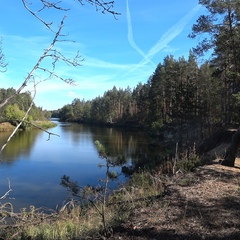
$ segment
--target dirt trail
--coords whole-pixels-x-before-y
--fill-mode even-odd
[[[240,159],[237,159],[234,168],[226,167],[220,165],[216,162],[210,165],[206,165],[198,168],[195,172],[184,175],[177,176],[174,184],[171,184],[166,187],[166,194],[161,200],[156,200],[147,207],[136,209],[130,218],[128,223],[122,225],[114,230],[114,235],[112,239],[137,239],[141,240],[150,239],[164,239],[169,240],[174,239],[212,239],[216,240],[225,239],[231,240],[236,239],[240,239]]]

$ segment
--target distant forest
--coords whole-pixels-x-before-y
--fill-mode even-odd
[[[122,89],[118,89],[115,87],[111,90],[106,91],[102,97],[98,97],[90,101],[86,101],[78,99],[74,99],[71,104],[67,104],[60,109],[52,112],[52,117],[59,117],[61,121],[82,122],[122,125],[128,125],[146,127],[153,129],[161,128],[165,123],[182,124],[188,122],[198,122],[202,124],[214,124],[219,123],[227,125],[232,124],[239,123],[239,111],[240,103],[237,85],[235,79],[228,78],[215,66],[209,62],[206,62],[199,67],[196,61],[191,50],[187,60],[183,57],[176,59],[172,56],[167,56],[157,67],[155,71],[145,84],[139,83],[132,91],[130,88]]]

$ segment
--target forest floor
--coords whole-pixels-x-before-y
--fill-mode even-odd
[[[133,211],[127,223],[125,223],[113,229],[113,235],[110,239],[138,240],[155,239],[167,240],[210,239],[215,240],[226,239],[231,240],[236,239],[240,239],[240,159],[236,159],[234,168],[222,166],[218,164],[218,160],[209,165],[205,165],[198,168],[193,172],[176,176],[172,184],[166,185],[165,194],[161,199],[155,200],[146,207],[139,207]]]

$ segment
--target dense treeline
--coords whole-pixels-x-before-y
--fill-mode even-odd
[[[4,100],[13,95],[15,95],[5,106],[0,109],[0,122],[7,121],[8,121],[15,125],[16,124],[21,120],[30,106],[32,102],[31,94],[29,92],[18,94],[16,94],[16,90],[12,88],[4,89],[5,88],[0,88],[0,103],[4,102]],[[43,109],[39,107],[37,107],[34,103],[27,118],[28,121],[45,120],[51,117],[51,113],[45,110],[41,110]]]
[[[167,56],[157,67],[154,73],[145,84],[139,83],[132,91],[130,88],[124,89],[118,89],[115,87],[111,90],[106,91],[102,97],[98,97],[90,101],[86,101],[74,98],[73,102],[52,113],[54,117],[59,117],[63,121],[93,122],[98,123],[107,123],[124,125],[147,126],[153,128],[157,128],[168,123],[181,123],[191,121],[196,121],[213,124],[211,123],[221,122],[226,113],[222,105],[221,91],[223,91],[222,84],[219,78],[214,76],[216,69],[207,62],[199,67],[195,59],[191,51],[187,60],[183,57],[176,59],[172,56]],[[231,121],[237,120],[232,117]]]
[[[201,34],[202,39],[197,46],[190,51],[188,59],[183,57],[176,59],[172,56],[166,56],[163,60],[157,67],[146,83],[140,83],[133,89],[118,89],[115,87],[111,90],[106,91],[102,97],[98,97],[90,101],[75,99],[72,103],[65,106],[57,111],[53,112],[53,116],[57,116],[64,121],[72,121],[119,124],[131,124],[137,126],[146,126],[156,130],[164,125],[172,123],[182,126],[185,123],[192,122],[210,126],[218,124],[227,125],[239,124],[240,97],[239,93],[240,73],[240,5],[238,0],[224,1],[215,0],[209,1],[204,1],[200,0],[199,3],[206,7],[208,14],[200,16],[192,28],[192,32],[188,37],[195,38]],[[195,56],[200,56],[210,50],[212,51],[211,59],[199,64]]]

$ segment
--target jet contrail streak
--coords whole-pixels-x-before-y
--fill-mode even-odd
[[[126,0],[127,11],[127,15],[128,31],[128,40],[131,46],[142,56],[143,56],[146,62],[150,62],[155,66],[157,65],[153,63],[147,56],[137,45],[134,40],[133,35],[132,25],[130,11],[129,12],[128,0]]]
[[[175,38],[183,31],[185,27],[188,23],[194,16],[201,7],[202,6],[198,5],[191,10],[181,19],[166,32],[165,32],[155,45],[152,47],[144,57],[144,59],[138,64],[137,64],[135,68],[130,71],[132,71],[148,63],[151,58],[163,49]]]
[[[182,32],[189,21],[193,18],[196,13],[201,7],[202,6],[198,5],[195,7],[188,13],[179,21],[168,30],[159,40],[149,51],[147,55],[147,58],[151,58],[150,59],[157,53],[167,46],[169,42],[170,42],[175,38]]]

